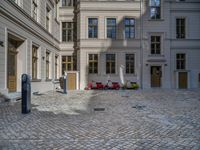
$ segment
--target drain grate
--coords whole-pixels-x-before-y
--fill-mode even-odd
[[[142,110],[147,107],[143,105],[136,105],[131,107],[139,110]]]
[[[105,108],[94,108],[94,111],[105,111]]]

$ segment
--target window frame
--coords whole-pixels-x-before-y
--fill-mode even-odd
[[[159,5],[155,5],[157,4],[153,5],[152,2],[152,0],[149,0],[149,5],[150,9],[149,13],[150,11],[150,19],[153,20],[161,20],[162,16],[162,2],[163,1],[159,0]],[[158,10],[157,9],[159,10],[159,17],[155,17],[157,16],[156,13],[157,12],[156,10],[153,18],[152,16],[152,9]]]
[[[50,51],[46,51],[46,78],[47,80],[50,79],[50,53],[51,55]]]
[[[186,39],[186,18],[184,17],[176,17],[176,22],[175,20],[176,24],[176,39]],[[183,25],[180,25],[178,27],[177,22],[178,20],[182,20],[183,18],[184,21],[184,36],[182,37],[182,33],[183,34],[181,30],[182,30],[181,27],[182,26],[183,26]],[[180,33],[181,35],[180,34],[178,37],[178,31],[180,31],[179,35]],[[180,29],[177,29],[178,28]]]
[[[160,35],[155,34],[157,35],[150,35],[150,54],[153,55],[161,55],[162,53],[162,36]],[[158,43],[157,39],[155,39],[157,40],[152,42],[152,37],[156,37],[154,38],[159,37],[159,41],[160,40]],[[159,48],[161,49],[157,49],[157,44],[159,44]],[[155,49],[153,50],[152,48],[152,46],[153,44]],[[153,51],[155,52],[153,54],[152,50]],[[157,53],[158,52],[160,53]]]
[[[38,1],[39,0],[32,0],[32,16],[34,20],[38,21],[38,3],[37,5]]]
[[[125,70],[126,74],[130,75],[131,74],[135,74],[135,53],[126,53],[125,56]],[[131,72],[131,70],[130,65],[128,70],[130,71],[127,71],[127,62],[129,65],[133,63],[133,66],[132,65],[133,69],[133,72]],[[127,56],[129,55],[133,55],[133,62],[132,61],[130,58],[128,61]]]
[[[54,74],[55,73],[54,77],[55,75],[55,79],[58,79],[58,63],[59,57],[56,53],[55,58],[55,63],[54,61],[55,68],[54,72],[55,70]]]
[[[117,39],[117,18],[115,17],[107,17],[106,20],[106,38],[113,39]],[[115,35],[113,38],[112,34],[113,36],[112,30],[111,33],[111,37],[108,36],[108,28],[111,28],[111,30],[114,28],[114,35]],[[110,19],[116,20],[115,21],[115,25],[110,24],[109,26],[108,21]]]
[[[50,24],[51,18],[50,20],[51,16],[51,13],[50,15],[51,11],[51,9],[47,4],[46,6],[46,16],[45,23],[46,21],[45,25],[46,24],[45,26],[47,31],[50,32]]]
[[[136,19],[133,17],[125,17],[124,20],[124,37],[125,35],[124,39],[135,39],[136,33]],[[127,38],[126,29],[127,27],[129,29],[128,36]],[[132,34],[131,29],[132,27],[133,29],[133,37],[131,37],[131,32]],[[126,21],[128,18],[129,24],[126,24]],[[133,24],[132,26],[131,21],[132,19],[134,23]]]
[[[38,57],[39,47],[38,47],[34,45],[32,45],[32,78],[33,80],[37,80],[38,78]]]
[[[116,74],[116,54],[110,53],[108,54],[106,54],[106,68],[106,74]],[[112,56],[113,54],[114,58],[112,61],[111,59],[109,60],[107,59],[109,55]],[[107,63],[109,65],[107,66]],[[108,67],[109,67],[108,69],[107,67]],[[114,72],[113,70],[114,68]]]
[[[75,1],[73,0],[62,0],[61,2],[61,6],[64,7],[73,7],[75,5]],[[70,1],[70,6],[69,3],[66,2],[69,1]]]
[[[88,17],[87,22],[87,29],[88,39],[98,39],[99,34],[98,29],[99,31],[99,18],[97,17]],[[89,21],[90,22],[89,20],[92,19],[96,19],[97,20],[97,24],[95,25],[93,24],[92,23],[91,27]],[[90,26],[91,28],[92,26],[92,32],[93,30],[92,34],[92,37],[90,37]],[[96,37],[94,32],[95,31],[96,28]]]
[[[99,55],[95,53],[92,53],[88,54],[88,74],[98,74],[98,73],[99,65],[98,67],[99,63]],[[97,67],[95,72],[95,62],[97,64],[96,67]],[[92,59],[90,61],[90,55],[92,55]],[[92,68],[92,70],[90,73],[90,68]],[[95,55],[97,59],[95,61]],[[92,67],[90,67],[90,64],[92,64]]]
[[[62,42],[73,42],[74,40],[74,22],[63,22],[61,23],[62,27],[62,30],[61,28],[62,32],[62,36],[61,34],[62,38]],[[71,32],[70,37],[71,35],[71,40],[69,40],[69,33],[68,35],[69,31]],[[64,30],[66,32],[65,37],[65,41],[64,39],[64,35],[63,37],[64,33]],[[72,27],[70,28],[69,29],[69,24],[72,24],[70,26]],[[63,28],[63,24],[65,24],[65,28]]]
[[[186,58],[186,53],[182,53],[181,51],[180,53],[176,53],[176,70],[186,70],[186,60],[187,58]],[[184,56],[184,58],[178,58],[178,55],[183,55]],[[178,66],[180,66],[178,67]],[[180,67],[180,68],[179,68]]]

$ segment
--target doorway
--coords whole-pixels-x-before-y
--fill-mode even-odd
[[[69,90],[76,90],[76,73],[67,73],[68,81],[67,85],[68,83],[67,88]]]
[[[178,85],[179,89],[187,89],[188,87],[188,76],[187,72],[179,72],[178,75]]]
[[[161,83],[162,71],[162,67],[160,66],[151,66],[151,87],[161,87]]]
[[[17,90],[17,58],[18,50],[17,52],[18,47],[22,44],[23,41],[20,39],[10,34],[8,34],[8,43],[7,64],[7,87],[9,92],[16,92]]]

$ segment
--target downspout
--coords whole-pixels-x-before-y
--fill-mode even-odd
[[[140,85],[142,90],[143,88],[143,48],[142,44],[143,38],[143,27],[142,12],[142,8],[143,0],[140,0]]]

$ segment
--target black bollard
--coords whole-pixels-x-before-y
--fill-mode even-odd
[[[25,114],[29,113],[31,110],[31,89],[30,76],[26,74],[22,74],[21,79],[21,91],[22,101],[21,105],[22,109],[22,113]]]

